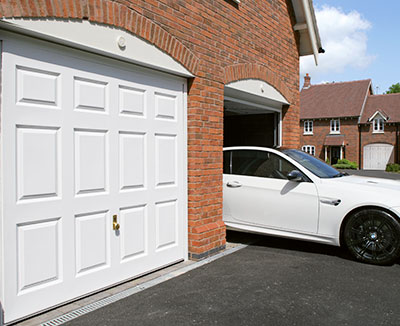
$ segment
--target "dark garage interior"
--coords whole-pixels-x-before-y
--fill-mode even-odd
[[[230,101],[225,101],[224,106],[224,147],[237,146],[252,146],[275,147],[280,143],[278,142],[279,136],[279,113],[258,108],[250,107],[243,104],[237,103]]]

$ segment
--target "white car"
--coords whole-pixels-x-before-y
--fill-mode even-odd
[[[373,264],[385,265],[394,263],[400,256],[400,181],[347,175],[338,171],[320,160],[301,151],[290,149],[281,151],[262,147],[230,147],[224,149],[223,202],[223,219],[228,229],[285,237],[347,247],[350,253],[358,260]]]

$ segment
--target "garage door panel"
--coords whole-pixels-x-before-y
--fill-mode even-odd
[[[119,114],[124,117],[128,116],[129,117],[135,117],[146,118],[147,98],[147,93],[146,95],[147,90],[135,85],[131,86],[119,85],[118,90],[119,91],[118,98],[119,110]]]
[[[74,110],[85,110],[89,112],[104,113],[108,113],[109,109],[109,100],[108,89],[109,87],[108,82],[101,80],[97,80],[74,76],[74,89],[75,93],[74,100]]]
[[[177,142],[177,136],[172,134],[155,134],[155,177],[156,187],[159,187],[175,185],[177,184]]]
[[[76,262],[76,272],[77,276],[84,274],[92,273],[102,269],[110,267],[110,250],[109,225],[111,225],[111,221],[109,211],[102,211],[98,212],[91,212],[75,216],[75,230],[76,234],[75,238]]]
[[[16,101],[17,105],[28,106],[37,106],[49,108],[60,109],[60,95],[61,97],[60,81],[61,77],[59,72],[43,70],[34,68],[36,66],[26,66],[16,65],[16,85]]]
[[[120,165],[119,169],[120,173],[120,185],[119,187],[120,191],[126,191],[141,188],[147,187],[146,176],[148,172],[147,161],[147,151],[146,134],[138,132],[123,132],[119,132]]]
[[[155,102],[155,118],[161,120],[174,121],[178,120],[177,119],[178,96],[175,94],[170,94],[162,92],[154,92]]]
[[[13,320],[159,268],[185,258],[184,226],[185,208],[184,151],[185,137],[184,122],[183,80],[133,67],[129,69],[118,69],[118,62],[103,58],[92,61],[93,56],[63,49],[37,41],[21,41],[19,37],[13,37],[3,42],[2,73],[2,96],[1,128],[3,143],[1,149],[4,176],[2,206],[3,212],[4,280],[5,284],[3,305],[6,323]],[[119,231],[113,230],[113,215],[120,225]]]
[[[146,204],[138,205],[139,206],[125,207],[120,209],[121,239],[121,262],[139,258],[148,254],[148,211],[147,213],[148,208]]]
[[[108,130],[76,129],[74,130],[75,148],[75,195],[103,192],[109,191],[108,187],[109,179],[109,166]]]
[[[170,201],[159,202],[155,204],[156,208],[156,251],[163,250],[177,245],[178,228],[177,219],[178,214],[177,205],[177,200],[168,200]]]
[[[51,197],[61,197],[61,162],[60,155],[61,151],[60,144],[60,128],[43,127],[35,126],[28,126],[16,125],[16,141],[17,165],[16,169],[17,187],[17,201],[21,201],[29,199],[38,199],[42,200]]]
[[[61,237],[61,217],[56,218],[37,221],[30,223],[25,223],[17,225],[18,249],[17,258],[18,256],[18,293],[22,294],[23,292],[35,290],[35,288],[51,285],[52,283],[61,281],[62,276]]]

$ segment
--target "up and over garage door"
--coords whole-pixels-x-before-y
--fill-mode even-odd
[[[6,322],[11,321],[180,260],[185,258],[187,247],[186,226],[186,175],[185,80],[165,74],[20,36],[11,36],[4,32],[2,58],[1,151],[2,171],[2,262],[4,273],[2,277],[3,294],[2,301]]]
[[[378,144],[371,144],[364,146],[363,164],[363,168],[366,169],[381,170],[385,170],[393,151],[393,146],[389,144],[376,143]]]

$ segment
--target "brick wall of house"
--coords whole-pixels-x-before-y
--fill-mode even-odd
[[[168,0],[68,0],[0,0],[0,16],[5,17],[56,17],[66,19],[86,19],[92,22],[116,26],[134,34],[159,48],[187,68],[195,77],[189,82],[188,97],[188,132],[189,252],[192,259],[199,259],[219,250],[225,246],[225,227],[222,221],[222,164],[224,84],[240,79],[255,78],[263,80],[273,86],[292,104],[285,108],[283,119],[283,146],[297,148],[299,145],[299,69],[298,34],[292,29],[295,22],[290,0],[242,1],[239,5],[230,0],[199,1],[191,0],[184,1]]]
[[[300,121],[300,128],[301,132],[300,139],[300,144],[299,148],[305,145],[311,145],[315,146],[315,155],[325,161],[325,156],[324,143],[325,137],[330,134],[330,119],[323,119],[321,120],[314,120],[313,125],[313,135],[304,135],[304,121]],[[359,151],[358,149],[359,143],[358,122],[358,118],[346,118],[348,119],[340,118],[340,134],[344,136],[345,141],[345,145],[344,158],[358,163],[358,159]]]
[[[361,155],[362,167],[363,165],[364,146],[369,144],[380,143],[390,144],[394,146],[394,149],[391,157],[390,158],[389,163],[395,163],[397,160],[396,156],[398,155],[396,151],[396,135],[397,136],[396,132],[398,127],[394,124],[389,125],[385,124],[384,129],[384,133],[373,133],[373,129],[372,124],[364,124],[361,128],[362,133],[361,136]],[[399,147],[397,150],[398,152],[400,149]]]

